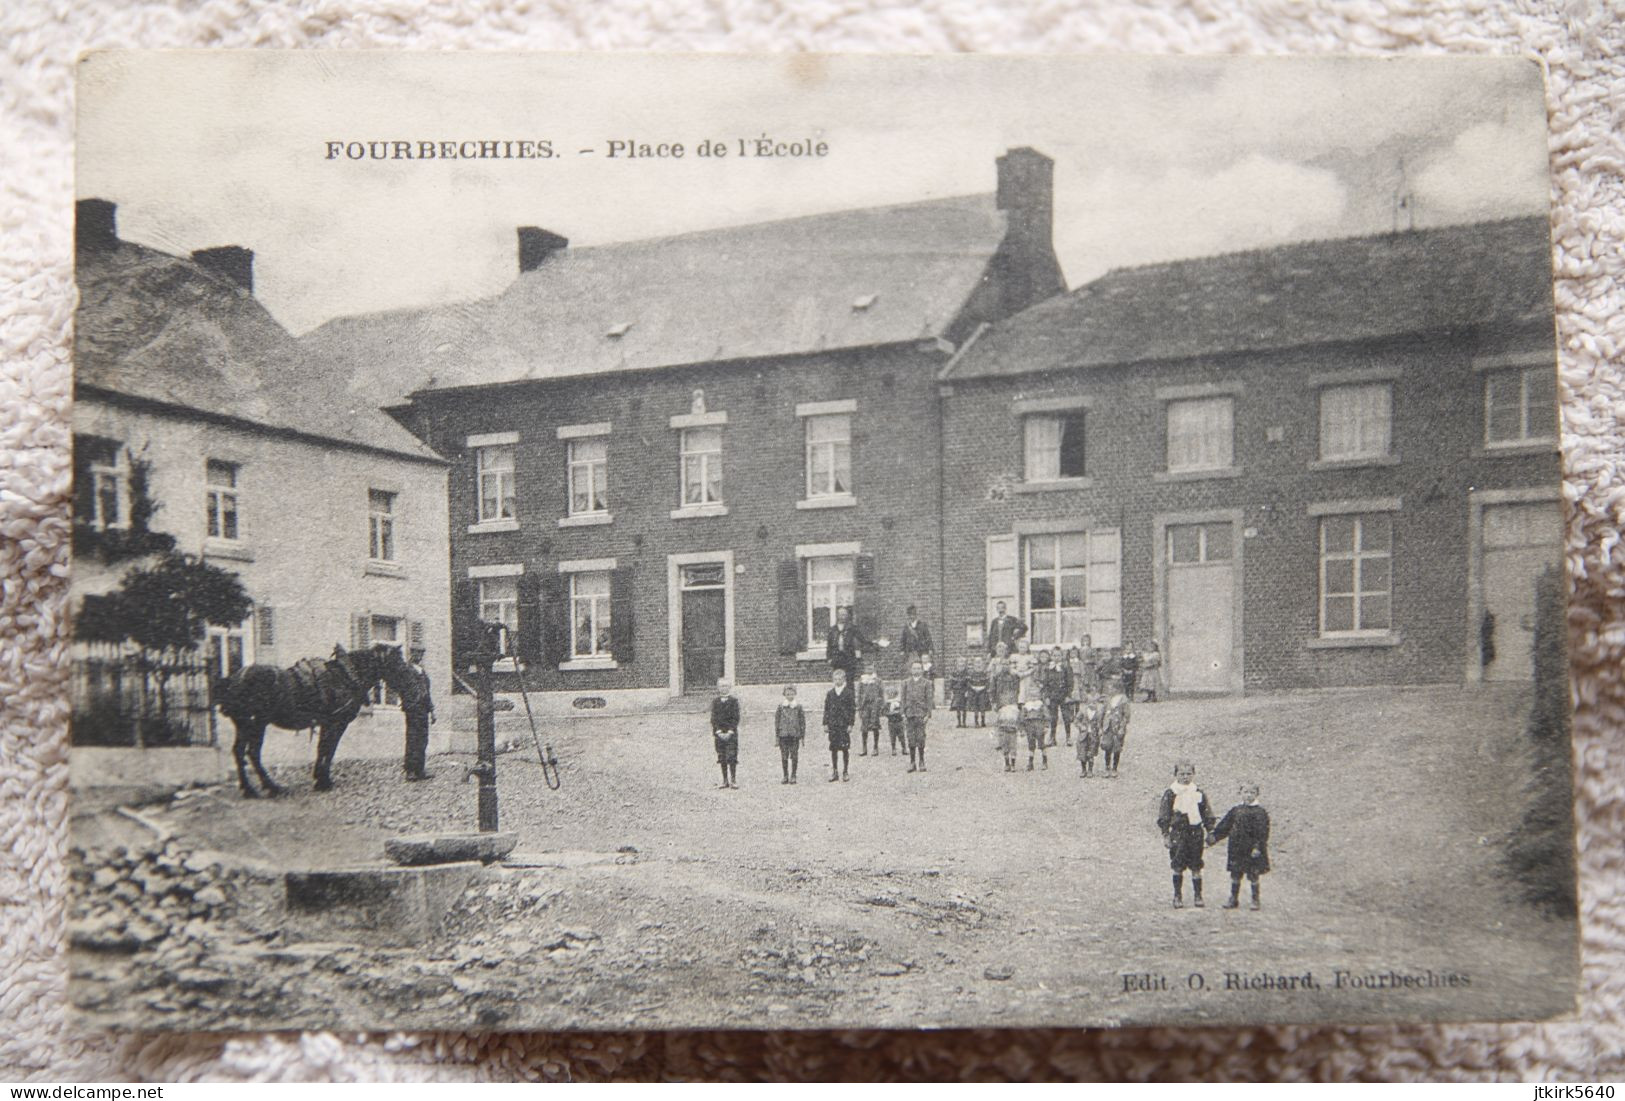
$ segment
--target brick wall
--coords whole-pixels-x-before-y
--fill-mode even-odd
[[[1276,353],[1004,379],[951,380],[944,389],[946,618],[954,624],[983,616],[985,595],[984,538],[1029,523],[1070,519],[1122,530],[1122,640],[1137,647],[1163,634],[1155,519],[1169,514],[1238,510],[1247,536],[1243,541],[1242,660],[1247,690],[1459,681],[1468,661],[1469,488],[1557,487],[1560,471],[1555,446],[1498,455],[1483,449],[1483,390],[1472,356],[1500,349],[1500,343],[1459,337],[1297,349]],[[1308,512],[1312,503],[1400,497],[1402,508],[1393,515],[1393,628],[1397,645],[1323,649],[1309,645],[1319,634],[1319,520]],[[1393,371],[1391,464],[1317,470],[1320,376],[1380,374]],[[1170,481],[1156,477],[1166,466],[1166,406],[1159,388],[1235,385],[1234,448],[1239,477]],[[1022,428],[1012,404],[1021,399],[1087,396],[1086,488],[1022,493]],[[1538,333],[1520,335],[1519,347],[1540,347]]]
[[[671,681],[667,555],[726,550],[733,553],[735,679],[745,685],[826,679],[826,664],[780,653],[778,571],[801,544],[856,542],[874,561],[874,582],[860,610],[880,636],[897,637],[907,604],[917,604],[934,630],[940,629],[937,404],[932,380],[945,355],[931,346],[801,357],[793,361],[745,362],[512,386],[429,397],[414,414],[418,430],[454,462],[449,482],[452,578],[467,578],[470,567],[522,564],[527,574],[555,574],[562,560],[615,558],[617,570],[630,571],[633,657],[613,669],[544,672],[528,689],[587,694],[628,689],[666,689]],[[855,507],[799,511],[805,483],[803,426],[795,411],[798,403],[855,400],[851,431]],[[679,436],[669,418],[689,412],[694,389],[704,389],[706,410],[728,414],[723,436],[725,516],[673,519],[670,512],[679,505]],[[558,521],[567,514],[567,443],[557,438],[558,426],[608,422],[607,493],[612,524],[562,528]],[[469,435],[516,431],[517,532],[469,533],[477,515],[474,456],[464,446]]]

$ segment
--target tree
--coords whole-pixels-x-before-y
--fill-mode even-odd
[[[83,640],[116,643],[130,642],[157,654],[172,654],[196,648],[204,639],[208,626],[233,626],[245,620],[252,610],[252,601],[235,574],[211,565],[199,557],[171,550],[147,565],[128,570],[117,589],[103,595],[85,596],[77,621],[77,636]]]

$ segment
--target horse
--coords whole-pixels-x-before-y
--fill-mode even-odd
[[[216,697],[223,715],[231,719],[236,732],[232,751],[243,797],[258,797],[246,770],[250,763],[271,797],[283,791],[269,776],[260,759],[267,724],[290,730],[320,728],[314,769],[315,789],[322,792],[332,787],[331,766],[340,738],[365,704],[370,690],[381,680],[398,692],[409,669],[396,645],[377,644],[366,650],[347,651],[337,646],[330,660],[305,659],[290,668],[256,664],[239,670],[221,683]]]
[[[1100,743],[1104,758],[1104,777],[1116,778],[1121,754],[1129,723],[1131,707],[1127,697],[1119,692],[1106,702],[1106,712],[1101,728]]]

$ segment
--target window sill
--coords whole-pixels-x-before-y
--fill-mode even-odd
[[[363,567],[363,574],[367,576],[374,576],[404,579],[407,575],[403,566],[397,562],[381,560],[368,560]]]
[[[1486,457],[1539,454],[1556,454],[1561,451],[1557,439],[1536,439],[1523,441],[1512,441],[1497,443],[1484,443],[1480,449],[1479,454]]]
[[[729,509],[725,504],[686,505],[670,511],[670,518],[676,520],[682,519],[716,517],[729,515]]]
[[[556,522],[560,528],[597,526],[612,524],[614,516],[608,512],[597,512],[572,515],[562,517]]]
[[[813,661],[822,662],[827,660],[827,647],[820,646],[815,648],[811,648],[796,653],[795,658],[799,661],[809,662]]]
[[[1387,648],[1398,647],[1403,641],[1398,634],[1391,632],[1370,635],[1322,636],[1308,640],[1305,646],[1309,649]]]
[[[203,543],[203,556],[207,558],[221,558],[247,562],[255,560],[253,549],[240,540],[228,540],[209,536]]]
[[[469,524],[466,530],[470,534],[480,534],[518,531],[520,527],[518,519],[499,519]]]
[[[1335,470],[1369,467],[1399,466],[1400,460],[1398,455],[1391,455],[1358,457],[1312,461],[1307,468],[1312,471]]]
[[[576,671],[607,670],[619,669],[619,664],[612,657],[598,656],[577,658],[559,663],[558,669],[565,672]]]
[[[1240,467],[1233,467],[1172,472],[1162,471],[1153,473],[1153,481],[1157,483],[1169,483],[1213,479],[1234,479],[1243,475]]]
[[[795,509],[800,510],[814,510],[856,507],[857,502],[854,496],[850,494],[834,494],[825,496],[802,499],[795,502]]]
[[[1011,491],[1018,494],[1026,494],[1059,491],[1089,489],[1092,485],[1092,479],[1088,477],[1069,477],[1040,481],[1027,481],[1012,485]]]

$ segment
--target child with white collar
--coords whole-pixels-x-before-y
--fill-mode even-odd
[[[1164,792],[1160,803],[1157,824],[1168,849],[1172,874],[1174,908],[1183,908],[1182,880],[1184,871],[1190,870],[1193,892],[1193,907],[1203,908],[1202,879],[1204,841],[1216,824],[1206,796],[1194,782],[1195,765],[1187,760],[1178,760],[1174,766],[1174,780]]]

